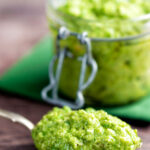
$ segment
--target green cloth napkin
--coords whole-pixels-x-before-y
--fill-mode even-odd
[[[42,88],[46,86],[49,82],[48,75],[48,67],[51,57],[52,59],[53,52],[52,39],[48,36],[47,36],[38,44],[34,47],[31,53],[23,58],[19,61],[3,75],[0,79],[0,88],[9,92],[14,93],[31,98],[35,100],[37,100],[42,101],[41,97],[41,93]],[[108,112],[114,115],[121,117],[133,119],[136,119],[150,122],[150,96],[146,96],[139,101],[131,104],[119,107],[107,108],[102,108],[104,109]]]

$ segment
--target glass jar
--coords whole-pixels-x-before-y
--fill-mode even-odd
[[[126,104],[130,102],[139,100],[142,97],[146,95],[150,92],[150,25],[149,27],[150,16],[148,15],[129,20],[125,19],[120,20],[118,19],[114,19],[104,20],[102,26],[101,20],[87,20],[72,16],[64,13],[58,10],[60,6],[65,4],[65,0],[49,0],[47,8],[47,16],[50,29],[55,40],[58,33],[59,28],[63,26],[67,27],[70,31],[80,33],[86,31],[91,39],[92,45],[92,54],[98,65],[98,71],[96,76],[92,84],[84,91],[84,95],[86,99],[86,103],[91,105],[96,104],[96,105],[113,106]],[[59,88],[61,92],[69,98],[74,99],[77,88],[79,78],[80,70],[80,63],[76,59],[76,57],[72,58],[74,59],[66,58],[63,67]],[[61,44],[67,46],[70,51],[76,56],[83,55],[86,49],[74,38],[70,38],[63,41]],[[90,71],[91,70],[87,70],[87,78]],[[104,32],[99,33],[98,30],[102,30]],[[112,36],[112,33],[115,38],[108,38]],[[114,30],[111,30],[112,26]]]

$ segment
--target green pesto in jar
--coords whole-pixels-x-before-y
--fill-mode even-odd
[[[120,18],[124,19],[133,18],[149,13],[150,7],[149,9],[150,3],[149,5],[149,0],[110,0],[81,0],[83,1],[77,0],[65,0],[64,5],[65,6],[60,7],[60,11],[61,10],[66,13],[71,15],[74,16],[90,20],[96,20],[99,18],[106,18],[106,17],[111,19],[112,18]]]
[[[133,22],[132,20],[140,16],[150,13],[150,1],[148,0],[110,0],[79,0],[65,0],[65,3],[58,10],[64,13],[73,17],[75,17],[71,21],[69,17],[65,16],[64,15],[64,20],[68,23],[73,31],[78,31],[78,32],[86,29],[90,36],[94,37],[105,38],[117,38],[134,35],[139,34],[141,31],[142,22],[137,24],[137,22]],[[80,22],[79,27],[76,23],[75,19],[81,19]],[[82,19],[88,20],[89,21],[82,25]],[[91,22],[95,22],[96,23],[91,23],[90,27],[86,28],[86,24],[87,24]],[[127,20],[129,21],[124,21]]]
[[[92,54],[98,65],[98,71],[96,77],[94,81],[84,92],[86,103],[91,105],[95,105],[113,106],[126,104],[133,101],[136,101],[150,92],[150,36],[144,36],[138,39],[117,41],[111,42],[102,41],[96,42],[92,41]],[[133,21],[136,17],[150,13],[150,0],[83,0],[65,0],[67,2],[57,8],[60,14],[55,16],[55,19],[51,15],[51,8],[48,8],[48,19],[51,32],[52,31],[54,38],[56,38],[59,27],[63,25],[70,29],[71,31],[79,33],[86,31],[88,32],[89,37],[106,38],[121,38],[125,37],[136,36],[143,33],[148,32],[150,28],[147,28],[147,20],[141,21]],[[61,76],[60,85],[60,91],[69,98],[75,99],[78,86],[80,71],[81,64],[76,59],[72,59],[66,58],[64,62]],[[85,52],[85,48],[74,38],[70,38],[63,41],[61,45],[66,45],[70,51],[72,51],[75,56],[81,55]],[[87,79],[91,71],[87,69]],[[58,22],[57,20],[63,20]],[[59,22],[63,22],[62,24]]]
[[[50,112],[44,116],[42,120],[36,125],[32,132],[32,136],[35,144],[38,150],[135,150],[141,147],[141,140],[137,134],[137,130],[133,130],[129,125],[117,118],[112,116],[101,110],[97,111],[93,109],[89,108],[85,110],[78,110],[74,111],[67,107],[62,108],[64,109],[55,108]]]

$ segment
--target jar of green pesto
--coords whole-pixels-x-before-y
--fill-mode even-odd
[[[47,14],[50,30],[55,40],[60,27],[63,26],[67,27],[70,31],[78,33],[87,32],[92,42],[92,53],[98,65],[98,72],[92,84],[84,92],[85,98],[87,104],[92,104],[109,106],[126,104],[133,101],[136,101],[150,92],[150,22],[150,0],[126,0],[128,1],[120,0],[57,0],[48,0]],[[59,87],[62,93],[64,94],[69,98],[74,98],[77,88],[80,71],[79,72],[80,64],[75,58],[73,59],[66,58],[64,64],[61,76],[60,85]],[[72,51],[75,56],[82,55],[85,50],[77,40],[72,37],[61,43],[66,45],[70,51]],[[91,70],[87,70],[87,77],[90,71]]]

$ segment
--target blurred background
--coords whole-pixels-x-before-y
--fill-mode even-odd
[[[23,56],[28,54],[33,46],[43,37],[48,33],[48,28],[46,19],[45,14],[45,5],[46,1],[42,0],[0,0],[0,74],[2,74],[18,60]],[[35,150],[29,131],[20,125],[15,125],[9,121],[4,119],[0,118],[0,150]],[[45,104],[37,103],[27,99],[6,93],[0,91],[0,106],[1,108],[13,111],[23,115],[35,123],[49,110],[52,108]],[[129,123],[134,127],[139,129],[139,134],[142,138],[144,144],[142,150],[150,150],[150,123],[126,120]]]
[[[29,52],[27,51],[40,40],[48,31],[47,22],[46,23],[45,12],[45,1],[41,0],[0,0],[0,74],[2,73],[12,64],[18,59],[25,54]]]

